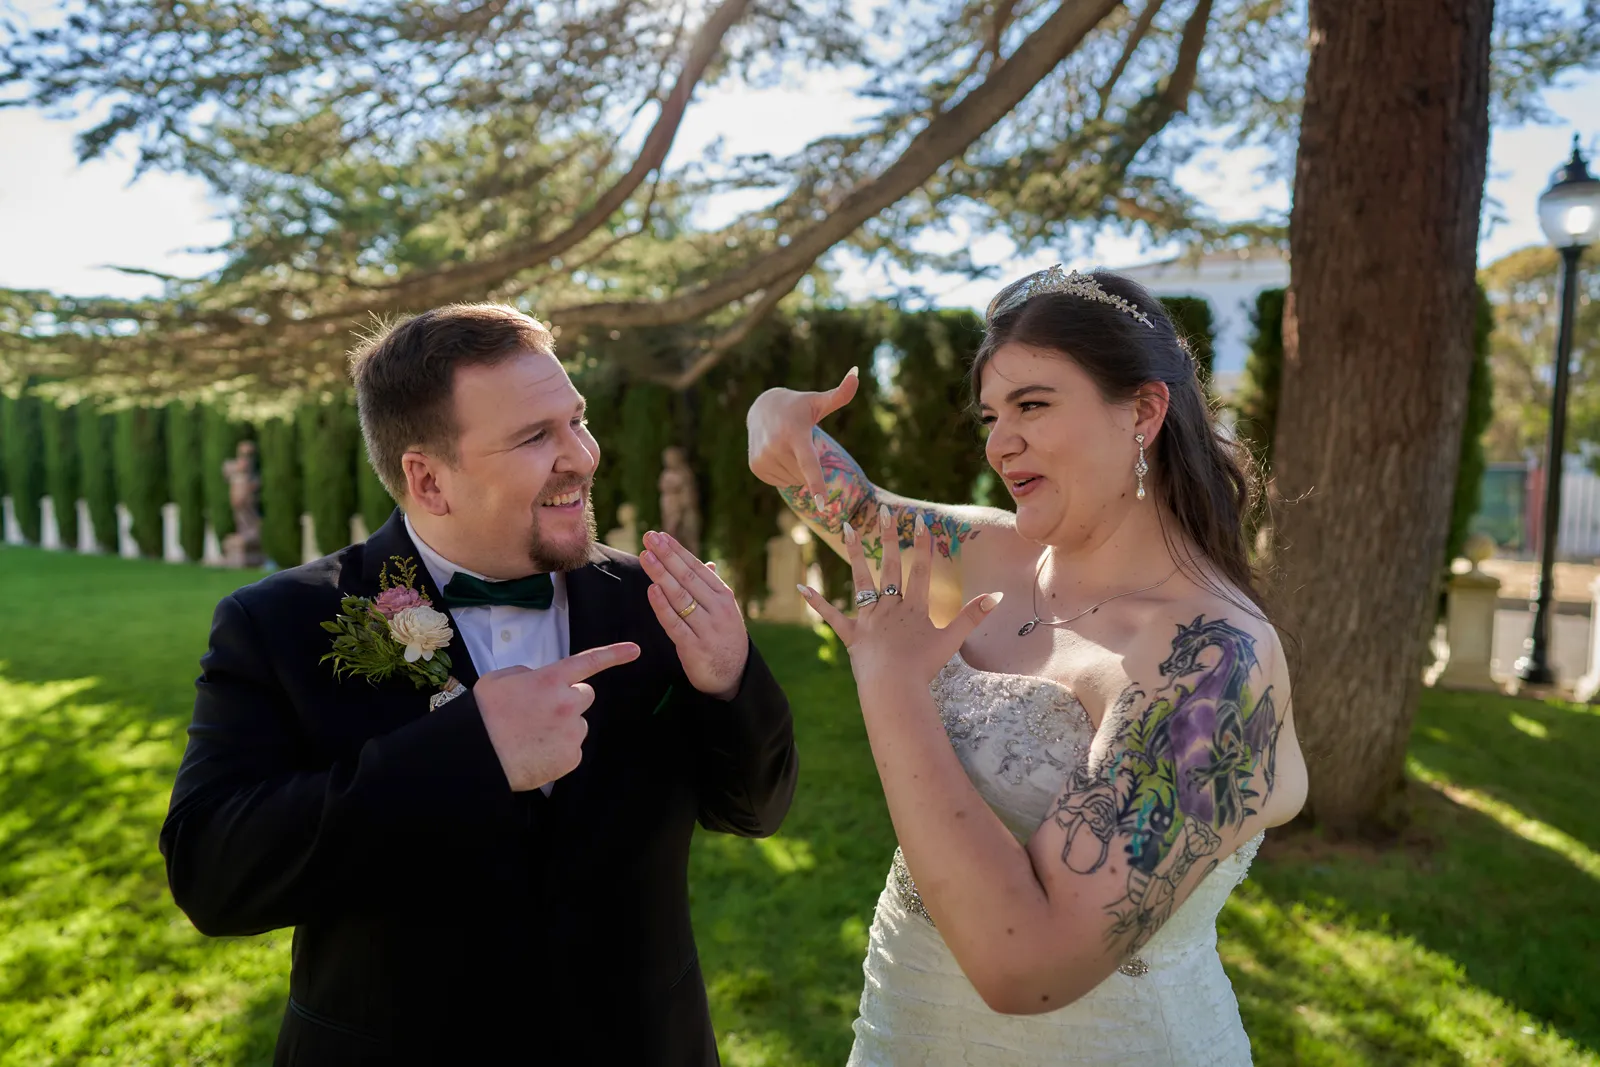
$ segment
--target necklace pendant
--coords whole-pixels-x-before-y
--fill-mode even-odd
[[[1029,634],[1040,624],[1041,620],[1037,617],[1024,624],[1018,631],[1018,636],[1023,637]]]

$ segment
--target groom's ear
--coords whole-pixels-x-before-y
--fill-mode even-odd
[[[424,511],[437,516],[449,514],[449,508],[437,471],[438,459],[417,451],[406,451],[400,459],[408,498]]]

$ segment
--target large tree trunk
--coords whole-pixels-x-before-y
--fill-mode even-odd
[[[1311,48],[1290,229],[1291,291],[1284,322],[1285,368],[1275,450],[1277,551],[1286,629],[1301,645],[1294,700],[1296,721],[1311,770],[1309,817],[1336,835],[1386,830],[1399,822],[1404,763],[1447,532],[1472,358],[1475,254],[1487,157],[1490,35],[1494,0],[1310,0]]]

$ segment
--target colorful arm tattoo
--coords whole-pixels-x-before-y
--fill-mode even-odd
[[[822,531],[838,533],[846,520],[861,534],[863,549],[869,559],[881,562],[883,548],[876,516],[881,501],[879,490],[870,480],[855,459],[825,432],[817,428],[812,436],[818,452],[826,486],[824,507],[820,511],[805,486],[786,487],[780,490],[783,499],[800,518]],[[977,537],[980,532],[969,522],[932,507],[890,504],[902,550],[913,545],[915,519],[920,513],[932,536],[935,551],[946,558],[957,559],[962,544]]]
[[[1100,870],[1110,859],[1114,843],[1120,841],[1127,868],[1126,894],[1108,908],[1114,917],[1109,937],[1121,951],[1138,951],[1170,917],[1184,881],[1196,865],[1205,863],[1205,874],[1217,865],[1224,832],[1235,831],[1257,810],[1254,804],[1264,798],[1251,787],[1258,769],[1268,796],[1275,781],[1275,753],[1280,727],[1271,685],[1256,693],[1249,682],[1258,663],[1253,637],[1220,618],[1207,622],[1202,616],[1179,628],[1171,656],[1158,668],[1166,681],[1153,700],[1131,686],[1108,713],[1115,732],[1106,756],[1095,767],[1079,766],[1053,815],[1056,825],[1067,831],[1061,858],[1072,871],[1087,874]],[[1208,648],[1218,651],[1214,665],[1202,665],[1199,655]]]

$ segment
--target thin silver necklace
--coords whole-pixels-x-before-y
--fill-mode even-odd
[[[1026,636],[1039,626],[1065,626],[1089,614],[1110,601],[1156,588],[1164,584],[1181,569],[1181,562],[1174,570],[1161,580],[1150,585],[1111,596],[1094,604],[1073,616],[1063,619],[1044,620],[1038,613],[1037,597],[1039,590],[1039,580],[1048,552],[1041,554],[1032,589],[1032,598],[1033,618],[1022,626],[1017,633],[1020,638]]]

